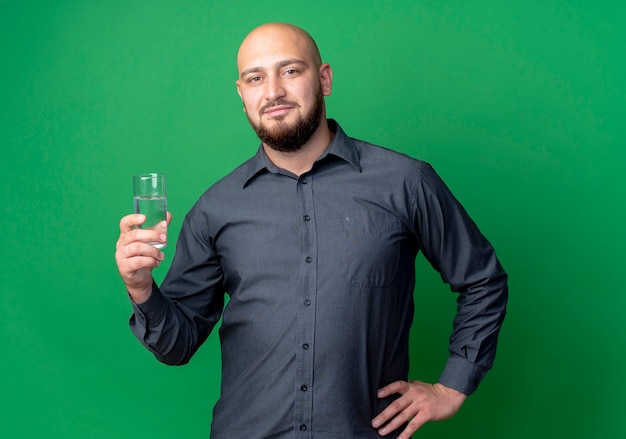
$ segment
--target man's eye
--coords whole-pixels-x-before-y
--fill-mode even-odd
[[[296,69],[287,69],[285,72],[285,74],[289,76],[294,75],[298,73],[298,70]]]
[[[255,76],[248,78],[248,82],[253,83],[257,82],[261,80],[261,77],[259,76]]]

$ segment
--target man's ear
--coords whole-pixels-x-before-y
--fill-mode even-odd
[[[236,86],[237,92],[243,104],[243,99],[241,89],[240,80],[236,80]],[[245,105],[243,105],[243,111],[246,112]]]
[[[325,63],[320,66],[319,75],[322,92],[324,96],[330,96],[332,92],[332,79],[333,73],[329,63]]]

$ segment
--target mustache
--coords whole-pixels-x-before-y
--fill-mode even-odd
[[[299,107],[299,106],[296,102],[288,101],[283,99],[279,99],[279,100],[269,102],[262,107],[261,106],[260,112],[263,113],[269,109],[276,106],[286,105],[287,106]]]

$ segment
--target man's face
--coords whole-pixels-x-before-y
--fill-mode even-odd
[[[320,66],[315,60],[307,40],[292,29],[280,27],[267,27],[256,31],[249,35],[241,46],[238,56],[239,79],[237,81],[237,89],[243,103],[248,120],[263,143],[276,150],[284,152],[296,151],[313,135],[325,116],[324,95],[330,95],[330,67],[326,64]]]

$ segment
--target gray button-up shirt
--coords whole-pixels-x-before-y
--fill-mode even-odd
[[[507,293],[506,276],[492,248],[472,220],[429,165],[396,152],[347,137],[335,121],[328,121],[336,135],[324,154],[316,162],[311,171],[299,177],[273,165],[262,150],[206,191],[187,215],[178,240],[172,265],[160,288],[155,285],[148,301],[135,306],[130,325],[137,338],[161,361],[170,364],[185,364],[208,336],[221,316],[222,376],[221,396],[214,410],[211,437],[219,439],[266,438],[380,438],[369,422],[394,398],[377,399],[377,389],[396,380],[406,380],[409,369],[409,332],[414,313],[415,257],[420,250],[455,292],[459,292],[458,308],[449,345],[450,355],[439,382],[468,394],[473,392],[493,362],[498,334],[505,312]]]

